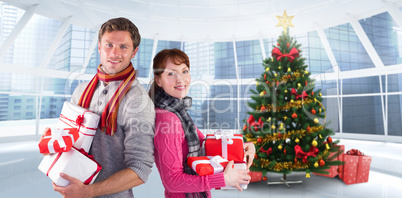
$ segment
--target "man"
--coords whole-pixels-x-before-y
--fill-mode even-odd
[[[90,185],[85,185],[77,179],[62,173],[59,175],[70,182],[69,186],[63,187],[53,184],[53,188],[65,197],[107,197],[120,198],[133,197],[132,188],[146,182],[154,161],[153,146],[155,111],[154,106],[144,89],[135,77],[135,71],[130,61],[136,55],[141,38],[137,28],[131,21],[125,18],[114,18],[104,23],[99,31],[98,40],[98,47],[101,63],[95,76],[90,82],[81,83],[74,91],[71,101],[102,116],[89,153],[103,167],[94,183]]]

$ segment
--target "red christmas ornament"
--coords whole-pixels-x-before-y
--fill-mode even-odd
[[[296,159],[295,157],[294,162],[297,163],[297,158]]]
[[[289,43],[287,43],[287,48],[289,48]]]
[[[332,138],[330,137],[328,137],[327,140],[328,143],[332,143]]]
[[[277,87],[279,85],[279,81],[277,81],[276,85],[277,83]]]
[[[286,147],[284,150],[284,154],[286,155]]]
[[[311,95],[314,95],[314,92],[312,90]]]
[[[256,153],[254,156],[254,159],[258,159],[258,155]]]
[[[281,133],[277,133],[278,138],[281,139],[282,135]]]
[[[288,76],[289,80],[291,77],[289,74]]]
[[[321,167],[325,165],[325,161],[321,159],[319,161],[319,166]]]
[[[266,80],[266,74],[264,74],[264,80]]]
[[[244,124],[243,131],[246,131],[247,130],[247,126],[245,125]]]
[[[310,126],[307,127],[307,132],[310,132]]]
[[[269,84],[269,81],[266,81],[266,84]]]
[[[263,91],[264,95],[268,92],[264,91]]]
[[[297,118],[297,114],[294,112],[292,115],[293,120],[294,119]]]
[[[313,115],[317,113],[316,112],[315,109],[312,109],[311,112]]]
[[[263,181],[266,181],[267,179],[267,177],[265,175],[263,178]]]
[[[279,42],[278,44],[277,42],[277,46],[280,46]]]
[[[305,86],[309,85],[308,84],[307,80],[306,82],[305,80]]]
[[[260,143],[262,142],[262,138],[260,137],[258,137],[257,142]]]

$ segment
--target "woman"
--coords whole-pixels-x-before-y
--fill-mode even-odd
[[[167,49],[158,53],[153,60],[154,81],[149,94],[155,105],[156,116],[155,125],[155,136],[154,140],[155,148],[155,162],[161,177],[165,190],[165,197],[171,198],[198,197],[211,197],[210,189],[226,186],[234,186],[241,192],[240,184],[248,184],[251,178],[247,174],[250,170],[237,170],[232,168],[233,160],[229,163],[223,173],[205,176],[198,176],[186,163],[187,157],[191,157],[198,156],[200,151],[200,144],[205,137],[195,126],[187,111],[191,106],[191,98],[186,96],[188,92],[191,79],[189,71],[189,58],[185,53],[177,49]],[[255,153],[255,149],[253,143],[246,143],[245,149],[249,160],[248,167],[250,167]]]

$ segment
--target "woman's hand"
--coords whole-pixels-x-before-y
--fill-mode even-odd
[[[254,144],[252,142],[248,142],[244,144],[245,155],[247,160],[247,169],[249,169],[253,162],[254,156],[256,151],[255,148]]]
[[[240,191],[244,190],[240,187],[241,184],[245,184],[246,185],[250,182],[251,178],[248,174],[249,170],[248,169],[244,170],[240,169],[235,169],[233,168],[234,164],[234,161],[230,161],[227,165],[224,171],[224,175],[225,185],[227,186],[231,186],[235,187]]]

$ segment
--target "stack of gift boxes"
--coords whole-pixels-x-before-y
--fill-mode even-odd
[[[70,182],[59,176],[61,172],[81,180],[85,184],[92,184],[101,170],[101,166],[88,153],[92,143],[93,138],[97,129],[100,116],[83,108],[69,102],[65,102],[63,106],[57,126],[57,128],[47,128],[44,135],[38,145],[41,153],[46,154],[39,165],[38,169],[44,173],[58,186],[68,186]]]
[[[193,157],[187,157],[187,165],[193,169],[197,174],[201,176],[206,175],[210,175],[219,173],[223,172],[226,166],[229,162],[233,160],[235,169],[245,169],[247,168],[244,156],[244,149],[243,136],[240,134],[226,134],[218,132],[214,134],[207,134],[203,142],[203,149],[205,153],[205,156]],[[220,189],[235,189],[235,187],[229,186],[225,186]],[[241,185],[242,189],[247,189],[247,185]]]
[[[367,156],[358,150],[354,149],[349,150],[345,153],[343,153],[345,149],[344,145],[337,145],[338,151],[340,150],[342,153],[333,160],[336,160],[344,162],[344,165],[335,166],[331,166],[328,170],[329,174],[320,174],[314,173],[314,174],[327,177],[334,177],[338,175],[347,185],[368,182],[369,177],[370,165],[372,159],[371,156]],[[329,158],[333,157],[337,152],[329,154]]]

